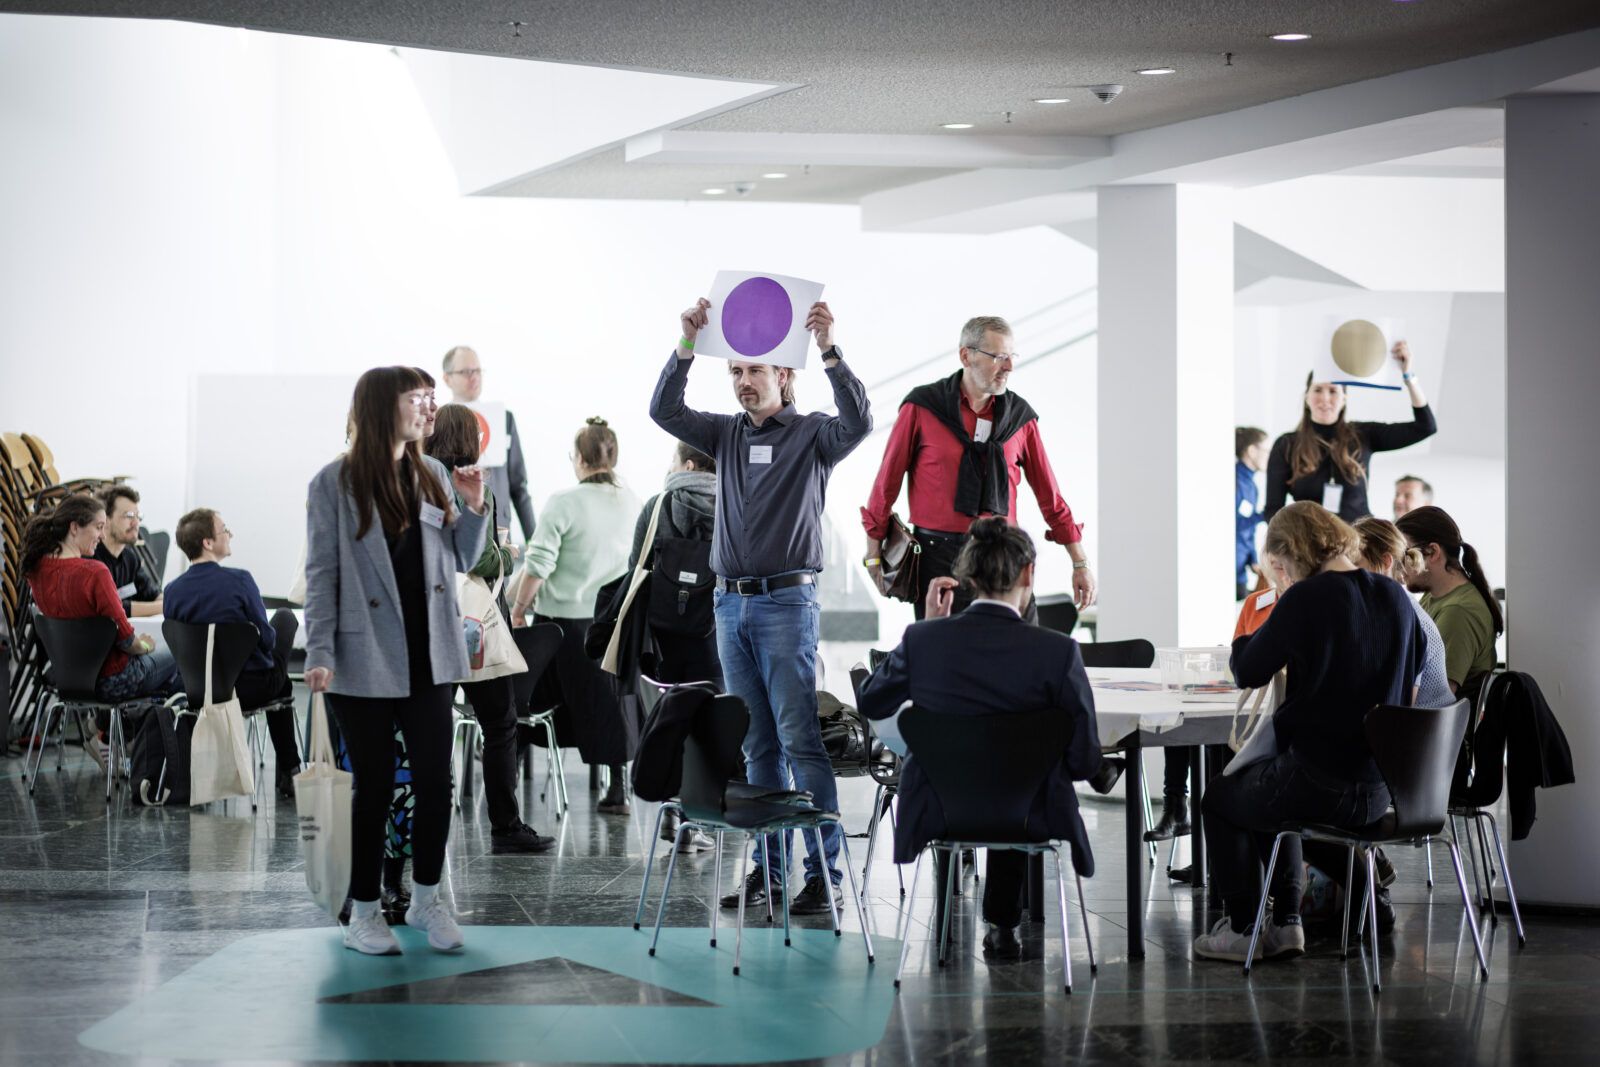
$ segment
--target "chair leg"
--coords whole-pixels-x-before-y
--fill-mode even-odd
[[[909,953],[912,919],[910,906],[906,910],[905,930],[903,934],[900,958],[894,981],[894,986],[896,990],[900,989],[904,969]],[[918,854],[914,867],[911,885],[911,905],[914,906],[914,895],[919,879],[925,850]]]
[[[1264,880],[1261,884],[1257,915],[1252,927],[1250,942],[1244,966],[1244,973],[1247,977],[1250,973],[1264,923],[1268,888],[1271,884],[1282,842],[1289,832],[1280,832],[1275,838]]]
[[[1467,837],[1467,859],[1471,864],[1473,879],[1474,900],[1482,900],[1482,895],[1476,854],[1471,845],[1470,830]],[[1458,828],[1456,815],[1450,815],[1450,826],[1452,839],[1459,853],[1462,838]]]
[[[1430,836],[1424,838],[1424,849],[1426,864],[1426,885],[1429,890],[1434,888],[1435,882],[1433,862],[1431,848],[1434,839]]]
[[[1138,758],[1137,767],[1129,767],[1130,771],[1137,770],[1144,812],[1144,824],[1147,828],[1154,825],[1153,809],[1147,781],[1142,772],[1142,753]],[[1147,847],[1149,864],[1152,868],[1156,867],[1158,856],[1158,845],[1154,842],[1148,842]]]
[[[1485,875],[1485,892],[1480,907],[1488,910],[1491,926],[1498,927],[1498,917],[1493,894],[1493,887],[1496,876],[1496,870],[1489,850],[1487,836],[1483,827],[1483,818],[1487,813],[1481,810],[1474,813],[1470,821],[1479,854],[1482,858]]]
[[[60,772],[63,768],[65,745],[65,726],[66,714],[64,709],[56,721],[57,737],[57,750],[58,754],[57,771]]]
[[[29,783],[29,795],[33,795],[44,756],[44,751],[50,725],[56,715],[65,715],[64,706],[58,704],[54,705],[44,702],[36,709],[34,717],[34,730],[38,740],[38,754]],[[44,719],[44,730],[41,734],[38,729],[41,714]],[[29,753],[33,751],[35,738],[30,736]]]
[[[1074,871],[1081,917],[1084,929],[1084,934],[1091,971],[1091,975],[1096,975],[1098,970],[1094,952],[1081,876]]]
[[[111,803],[118,758],[120,734],[120,708],[112,707],[110,716],[108,732],[108,741],[106,777],[106,804]]]
[[[939,937],[939,951],[938,958],[939,966],[945,966],[948,954],[954,899],[954,888],[960,879],[960,850],[958,846],[947,850],[949,857],[946,864],[945,907]]]
[[[783,887],[781,894],[782,898],[782,913],[785,947],[791,947],[790,912],[789,906],[787,865],[789,849],[788,835],[786,834],[780,838],[778,849],[779,857],[780,881]],[[771,890],[769,882],[768,897],[770,908]],[[824,871],[824,876],[831,878]]]
[[[897,822],[898,792],[891,797],[889,804],[889,815],[891,823],[891,842],[897,832]],[[899,885],[900,898],[903,900],[907,898],[907,891],[900,864],[894,864]]]
[[[1519,948],[1524,947],[1526,942],[1526,936],[1513,884],[1506,850],[1496,821],[1490,813],[1484,812],[1485,817],[1488,821],[1499,860],[1501,873],[1507,889],[1508,899],[1516,928]]]
[[[767,921],[770,925],[774,920],[774,915],[772,903],[772,870],[768,844],[768,835],[762,834],[760,840],[762,859],[762,870],[767,882],[767,890],[765,894]],[[784,893],[786,899],[787,887],[785,882],[780,891]],[[743,892],[743,883],[741,883],[741,895]]]
[[[716,949],[720,906],[719,897],[720,893],[724,835],[722,831],[718,831],[715,835],[714,884],[710,902],[711,920],[710,947]],[[659,838],[659,829],[656,836]]]
[[[678,854],[678,843],[685,831],[685,824],[680,823],[677,834],[674,839],[657,914],[652,940],[648,953],[651,957],[655,955],[664,916],[665,909],[675,868],[676,858]]]
[[[660,838],[659,831],[668,805],[664,804],[659,807],[654,832],[646,859],[637,908],[632,927],[636,931],[640,929],[653,865],[654,855]]]
[[[1381,961],[1379,953],[1378,926],[1376,907],[1376,896],[1377,886],[1375,849],[1365,849],[1365,872],[1367,896],[1365,913],[1369,930],[1373,980],[1372,987],[1374,994],[1381,993]]]
[[[886,787],[880,784],[876,791],[872,810],[871,825],[869,829],[867,849],[862,876],[861,892],[865,894],[869,880],[879,826],[883,816],[887,813],[885,801]]]
[[[1343,883],[1344,889],[1344,902],[1340,959],[1348,959],[1350,914],[1354,888],[1353,879],[1356,847],[1352,845],[1348,849],[1346,878]]]
[[[845,869],[851,880],[851,893],[867,953],[869,965],[875,963],[875,952],[867,926],[866,915],[863,903],[864,884],[858,889],[856,885],[848,843],[848,837],[842,824],[835,824],[839,827],[841,838],[841,847]]]
[[[1489,972],[1481,937],[1478,918],[1473,903],[1469,900],[1467,887],[1459,849],[1453,840],[1449,845],[1454,869],[1464,908],[1466,918],[1471,928],[1475,950],[1480,969],[1481,980],[1487,981]]]
[[[812,831],[821,861],[822,875],[829,906],[829,913],[835,938],[842,938],[842,929],[839,919],[839,907],[837,906],[832,874],[828,868],[820,822],[812,827]],[[841,841],[843,837],[843,826],[840,827]]]
[[[1072,976],[1069,926],[1067,916],[1067,904],[1063,861],[1060,849],[1052,849],[1057,869],[1058,905],[1063,941],[1064,986],[1066,995],[1070,995],[1072,990]]]
[[[744,888],[748,880],[748,870],[750,862],[750,847],[753,843],[750,834],[746,834],[741,845],[742,858],[740,879],[737,884],[738,894],[738,911],[735,954],[732,972],[734,976],[739,976],[742,948],[742,942],[744,927],[746,894]]]

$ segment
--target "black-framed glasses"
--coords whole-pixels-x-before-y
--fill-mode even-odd
[[[978,348],[973,350],[979,352],[997,362],[1004,360],[1009,360],[1015,363],[1023,357],[1018,353],[996,353]]]

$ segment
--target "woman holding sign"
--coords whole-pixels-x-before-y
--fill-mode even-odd
[[[470,674],[456,595],[456,572],[472,568],[483,550],[487,524],[482,471],[472,466],[451,471],[421,451],[429,414],[427,382],[410,367],[382,367],[367,371],[356,383],[352,404],[350,452],[322,469],[309,485],[306,582],[307,686],[325,694],[348,747],[355,779],[350,920],[343,933],[346,947],[371,955],[395,954],[400,950],[380,911],[380,885],[388,810],[394,782],[396,727],[402,733],[411,758],[415,796],[412,895],[405,922],[426,934],[430,945],[441,952],[459,949],[464,940],[447,903],[438,893],[450,820],[451,697],[456,683]],[[457,508],[449,490],[452,483],[464,507]]]
[[[1346,418],[1346,387],[1330,381],[1308,381],[1300,423],[1296,431],[1279,436],[1270,453],[1266,478],[1267,501],[1263,514],[1269,520],[1283,508],[1288,500],[1319,502],[1349,523],[1369,515],[1367,486],[1372,453],[1409,447],[1435,434],[1437,423],[1412,370],[1412,357],[1406,340],[1396,341],[1390,353],[1398,366],[1413,408],[1412,423],[1349,422]]]

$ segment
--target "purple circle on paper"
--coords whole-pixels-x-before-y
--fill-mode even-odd
[[[741,282],[728,294],[721,315],[721,326],[724,339],[733,350],[747,357],[757,357],[771,352],[789,335],[793,322],[793,309],[789,295],[782,285],[770,278],[754,277]]]

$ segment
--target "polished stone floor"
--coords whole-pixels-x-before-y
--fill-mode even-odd
[[[57,774],[52,753],[31,799],[17,759],[0,760],[0,1064],[233,1061],[724,1062],[800,1059],[832,1063],[1233,1062],[1517,1064],[1593,1063],[1600,1059],[1600,922],[1529,916],[1527,947],[1518,951],[1507,920],[1485,928],[1493,969],[1488,983],[1477,980],[1462,910],[1449,880],[1427,891],[1418,852],[1396,855],[1398,929],[1383,941],[1381,997],[1370,994],[1367,960],[1339,960],[1336,934],[1313,937],[1306,959],[1262,966],[1247,983],[1236,966],[1190,962],[1188,945],[1204,915],[1204,895],[1157,880],[1145,897],[1146,958],[1128,958],[1120,801],[1084,804],[1101,871],[1085,888],[1099,971],[1091,977],[1076,907],[1071,927],[1074,993],[1063,995],[1060,927],[1055,920],[1024,926],[1024,960],[990,966],[975,948],[982,931],[970,882],[955,915],[957,950],[946,968],[931,953],[931,888],[926,877],[911,910],[908,976],[899,995],[890,986],[904,912],[894,871],[881,851],[871,879],[868,915],[879,958],[869,969],[853,913],[836,941],[825,917],[800,920],[793,950],[757,915],[746,939],[743,978],[730,976],[733,935],[727,919],[715,951],[701,932],[714,869],[710,853],[680,857],[661,952],[653,961],[631,923],[654,811],[637,801],[631,818],[596,815],[586,775],[570,753],[572,813],[559,823],[538,796],[544,769],[523,795],[528,822],[560,837],[557,851],[536,857],[492,856],[482,803],[471,804],[453,831],[449,880],[470,941],[465,957],[439,957],[408,938],[406,957],[375,962],[338,949],[336,930],[306,895],[292,809],[268,798],[257,815],[238,802],[204,811],[106,808],[92,763],[74,747]],[[843,808],[851,831],[864,831],[870,784],[842,782]],[[723,884],[732,883],[737,854],[730,846]],[[866,842],[852,840],[859,866]]]

